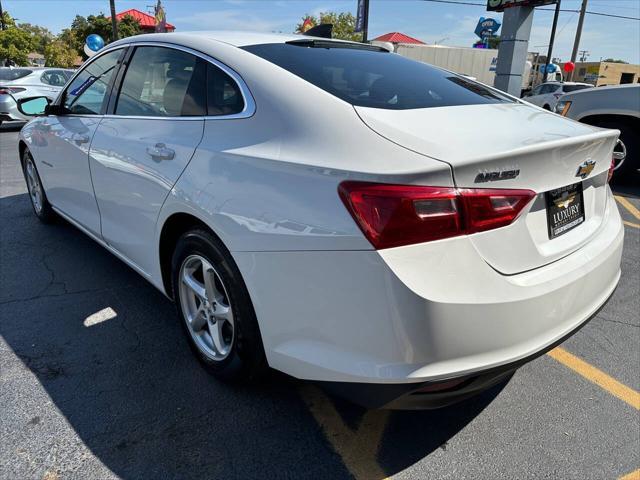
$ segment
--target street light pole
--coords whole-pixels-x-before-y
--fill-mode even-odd
[[[364,11],[363,32],[363,43],[366,43],[368,39],[368,31],[369,9],[369,0],[364,0]]]
[[[112,31],[113,41],[119,40],[118,39],[118,32],[116,14],[115,4],[115,0],[110,0],[111,19],[112,25]]]
[[[551,33],[547,56],[546,65],[548,67],[552,62],[552,55],[555,38],[558,20],[560,9],[561,0],[557,0],[554,16],[553,20]],[[548,75],[548,69],[549,68],[545,68],[543,79],[543,83],[547,81]]]
[[[588,0],[582,0],[582,2],[578,24],[575,39],[571,58],[571,62],[575,64],[576,59],[578,52],[583,26]],[[575,69],[570,74],[569,81],[573,80]]]

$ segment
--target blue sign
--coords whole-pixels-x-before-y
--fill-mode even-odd
[[[475,34],[482,39],[489,37],[495,34],[499,29],[501,25],[498,21],[492,18],[488,18],[480,17],[477,25],[474,31]]]

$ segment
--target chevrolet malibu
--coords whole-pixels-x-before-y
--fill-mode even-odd
[[[20,131],[19,150],[33,210],[44,223],[59,215],[105,247],[173,300],[193,352],[205,367],[221,380],[248,380],[270,367],[301,379],[312,380],[367,407],[433,408],[459,401],[507,379],[521,365],[552,348],[580,328],[608,299],[619,281],[623,226],[608,184],[618,132],[581,124],[528,104],[470,79],[367,45],[294,35],[207,32],[141,35],[112,43],[88,61],[53,103],[37,97],[19,101],[22,112],[36,117]]]

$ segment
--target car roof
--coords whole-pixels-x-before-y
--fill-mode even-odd
[[[314,39],[344,43],[356,43],[335,39],[321,38],[292,34],[256,32],[225,30],[217,31],[199,31],[144,34],[126,38],[111,44],[108,46],[149,41],[155,41],[182,44],[188,44],[195,40],[210,40],[213,42],[219,42],[238,47],[242,47],[252,45],[274,43],[284,43],[295,40],[306,39]]]
[[[575,91],[570,93],[571,95],[575,95],[584,93],[589,92],[599,92],[611,90],[627,89],[632,88],[636,88],[640,89],[640,84],[634,83],[636,84],[626,84],[610,85],[599,87],[595,87],[592,89],[587,89]]]

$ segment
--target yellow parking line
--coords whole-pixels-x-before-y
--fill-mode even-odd
[[[634,206],[631,202],[624,197],[616,195],[615,194],[614,198],[634,216],[638,219],[640,220],[640,210]]]
[[[356,480],[364,479],[381,480],[386,478],[386,474],[377,462],[377,453],[388,421],[389,411],[383,410],[371,410],[366,412],[356,430],[350,429],[344,422],[331,401],[319,388],[310,385],[306,385],[301,388],[302,396],[315,419],[336,452],[341,458],[346,467]]]
[[[640,228],[640,224],[638,224],[626,221],[623,221],[624,225],[625,225],[636,228]]]
[[[640,469],[634,471],[619,478],[619,480],[640,480]]]
[[[558,347],[548,352],[548,355],[590,381],[594,383],[613,395],[639,410],[640,410],[640,393],[625,385],[619,382],[605,373],[572,354],[560,347]]]

